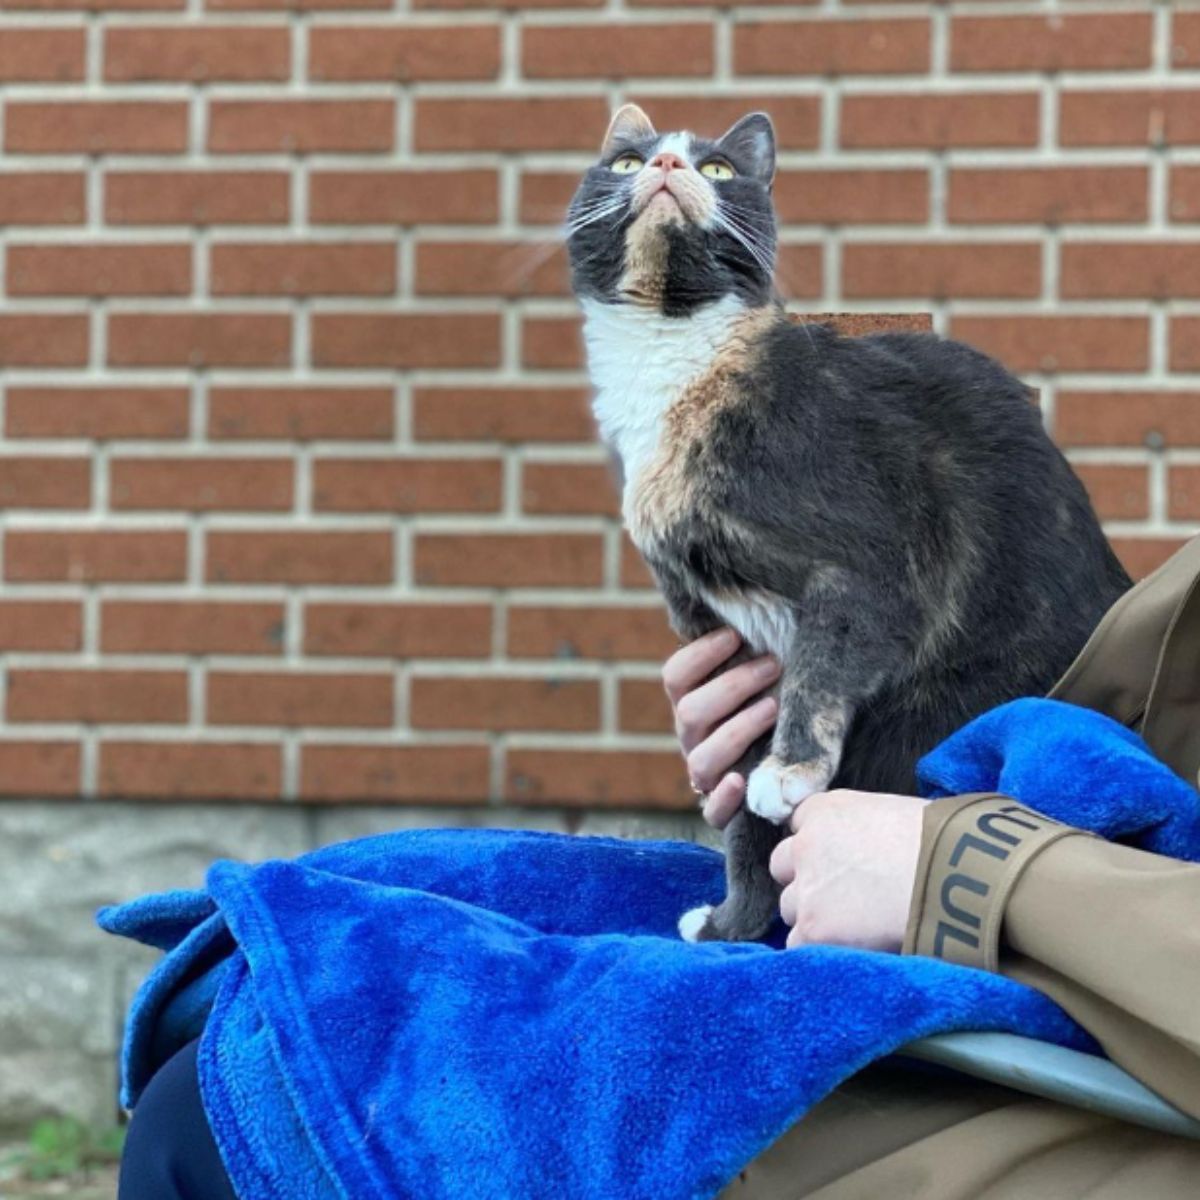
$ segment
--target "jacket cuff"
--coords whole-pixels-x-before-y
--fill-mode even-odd
[[[1068,835],[1090,836],[997,794],[971,794],[932,802],[925,811],[921,849],[903,952],[937,958],[957,964],[998,971],[1002,924],[1009,896],[1028,864],[1052,843]]]

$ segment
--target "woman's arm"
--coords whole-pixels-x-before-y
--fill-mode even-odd
[[[904,948],[1002,972],[1050,996],[1098,1038],[1111,1058],[1184,1111],[1200,1115],[1200,867],[1114,844],[1053,823],[1003,797],[955,797],[928,805],[923,824],[922,851]]]
[[[821,942],[924,954],[1003,973],[1049,994],[1100,1040],[1110,1057],[1184,1111],[1200,1117],[1200,867],[1106,842],[1054,822],[1001,796],[955,797],[930,803],[915,798],[843,791],[811,796],[792,817],[792,835],[781,842],[772,859],[772,872],[783,887],[780,912],[791,927],[788,945]],[[743,800],[744,782],[725,774],[769,719],[764,709],[753,722],[729,720],[754,689],[752,676],[699,685],[737,647],[737,636],[713,634],[672,656],[663,672],[685,753],[706,775],[706,819],[720,828]]]

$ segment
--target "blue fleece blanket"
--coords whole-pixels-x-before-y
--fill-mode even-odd
[[[840,1081],[912,1039],[949,1030],[1005,1030],[1090,1050],[1095,1044],[1049,1000],[1007,979],[934,961],[821,946],[783,953],[768,945],[683,944],[675,932],[680,913],[723,894],[721,857],[691,844],[630,842],[517,832],[436,830],[390,834],[333,846],[292,861],[214,864],[204,891],[157,894],[100,913],[102,927],[167,951],[133,1003],[123,1052],[124,1100],[132,1105],[158,1064],[200,1031],[202,1097],[240,1200],[579,1200],[710,1197]],[[1102,716],[1051,701],[1023,700],[994,710],[961,731],[923,760],[920,779],[926,795],[999,790],[1052,817],[1166,854],[1200,859],[1200,796],[1148,753],[1137,737]]]

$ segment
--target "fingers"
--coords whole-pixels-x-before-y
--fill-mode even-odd
[[[676,732],[685,752],[690,754],[716,727],[731,717],[750,699],[774,683],[780,676],[780,664],[772,657],[762,657],[734,667],[711,680],[686,692],[675,704]],[[736,757],[725,764],[725,770],[736,761]]]
[[[735,653],[740,644],[740,639],[733,629],[725,627],[704,635],[672,654],[662,668],[662,681],[672,704],[677,704],[682,697],[695,688],[723,663]]]
[[[688,773],[694,785],[704,791],[710,791],[731,768],[735,766],[749,747],[773,726],[778,713],[778,703],[774,697],[764,697],[717,726],[711,734],[689,751],[686,758]]]
[[[724,777],[708,795],[703,806],[703,816],[706,822],[716,829],[721,830],[727,825],[743,802],[745,794],[745,779],[740,775],[733,772]]]
[[[778,843],[772,853],[769,864],[769,870],[772,877],[779,884],[785,886],[791,883],[795,877],[795,854],[796,846],[793,838],[789,837]]]

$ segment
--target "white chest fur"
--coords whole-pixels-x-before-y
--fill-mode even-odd
[[[621,455],[627,492],[643,468],[653,459],[660,437],[664,414],[692,381],[709,370],[716,355],[747,308],[738,298],[729,295],[687,317],[667,318],[651,309],[625,304],[607,304],[592,300],[582,301],[585,318],[584,332],[590,375],[595,391],[593,408],[603,439]]]

